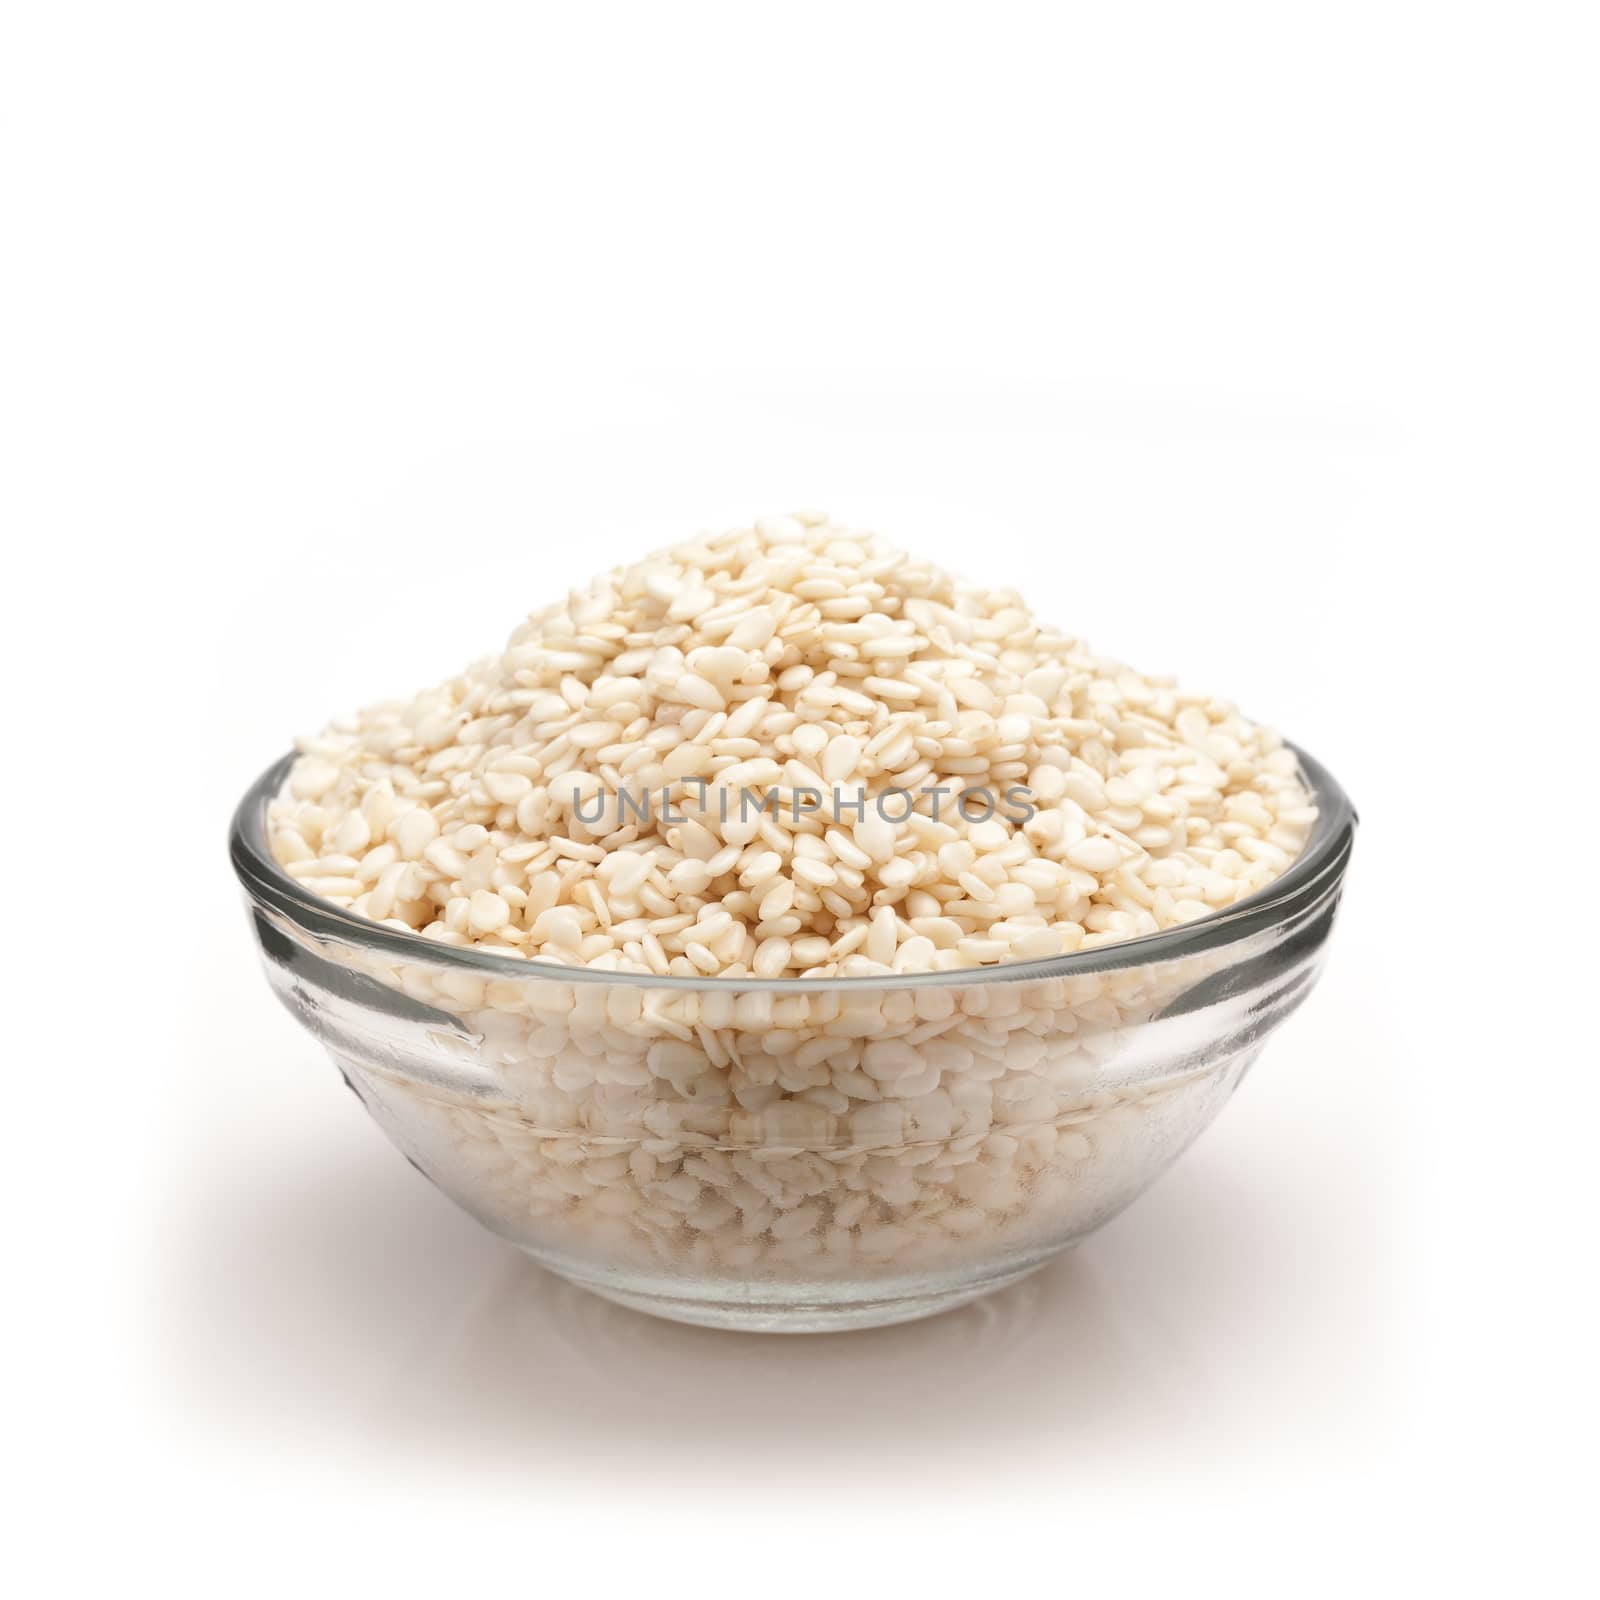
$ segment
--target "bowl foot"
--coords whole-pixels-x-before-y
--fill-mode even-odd
[[[676,1322],[729,1330],[765,1333],[816,1333],[870,1328],[921,1319],[952,1309],[1021,1280],[1059,1252],[1051,1249],[982,1274],[917,1274],[859,1282],[825,1282],[782,1284],[733,1280],[681,1282],[664,1277],[590,1272],[528,1252],[543,1265],[574,1284],[631,1309]]]

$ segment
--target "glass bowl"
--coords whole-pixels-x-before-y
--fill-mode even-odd
[[[936,1312],[1015,1281],[1091,1233],[1141,1193],[1215,1117],[1280,1022],[1303,1000],[1320,972],[1352,846],[1356,813],[1330,773],[1297,752],[1320,815],[1302,856],[1267,889],[1225,911],[1169,931],[1063,956],[963,972],[829,980],[673,979],[557,966],[438,943],[353,916],[309,893],[274,862],[265,839],[266,806],[281,791],[292,756],[279,760],[246,793],[232,821],[231,853],[273,991],[329,1052],[376,1121],[424,1174],[472,1215],[559,1275],[625,1305],[685,1322],[767,1331],[816,1331],[890,1323]]]

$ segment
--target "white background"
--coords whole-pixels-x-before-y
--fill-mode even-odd
[[[850,1593],[859,1587],[1300,1593],[1580,1589],[1592,1490],[1595,1060],[1592,1038],[1597,287],[1593,12],[1575,5],[839,6],[12,5],[0,34],[0,502],[5,538],[7,996],[5,1426],[14,1593],[325,1593],[356,1580],[388,1591]],[[1322,757],[1356,797],[1364,822],[1329,974],[1217,1125],[1155,1191],[1070,1258],[998,1298],[916,1326],[828,1338],[759,1340],[652,1323],[546,1279],[436,1196],[389,1147],[261,981],[224,857],[231,802],[295,733],[495,651],[522,614],[593,571],[683,533],[817,504],[976,576],[1007,581],[1104,650],[1230,695]]]

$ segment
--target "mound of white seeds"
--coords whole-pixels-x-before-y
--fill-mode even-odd
[[[1040,624],[1015,593],[974,588],[870,535],[806,513],[692,540],[610,573],[522,623],[503,652],[405,703],[378,705],[302,743],[284,795],[269,809],[269,843],[279,863],[309,890],[357,915],[436,940],[554,963],[661,976],[804,978],[969,969],[1056,955],[1175,926],[1226,908],[1279,876],[1300,851],[1316,817],[1290,750],[1227,704],[1135,672]]]
[[[871,537],[806,514],[694,540],[612,573],[525,622],[502,653],[408,703],[377,706],[305,743],[267,823],[276,859],[308,889],[358,915],[435,941],[528,958],[522,967],[462,967],[423,942],[403,954],[280,922],[280,933],[424,1007],[427,1020],[292,966],[271,969],[400,1146],[477,1216],[555,1267],[602,1288],[626,1281],[660,1295],[788,1293],[874,1297],[888,1280],[968,1284],[1059,1249],[1121,1208],[1205,1125],[1247,1067],[1270,1020],[1300,996],[1315,948],[1277,953],[1278,927],[1160,961],[1041,976],[1017,963],[1155,932],[1231,906],[1284,871],[1316,820],[1291,751],[1229,707],[1109,662],[1037,622],[1015,594],[971,588]],[[825,979],[968,970],[947,984],[830,984]],[[786,986],[693,982],[737,977],[814,979]],[[576,966],[646,978],[596,984]],[[1238,979],[1213,996],[1202,986],[1226,967]]]

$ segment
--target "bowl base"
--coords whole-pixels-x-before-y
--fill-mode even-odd
[[[578,1286],[625,1307],[671,1321],[719,1329],[760,1333],[803,1334],[865,1329],[922,1319],[959,1306],[1022,1280],[1060,1252],[1054,1248],[983,1274],[911,1275],[859,1283],[841,1282],[786,1285],[736,1281],[680,1283],[668,1279],[591,1273],[528,1251],[538,1263]]]

